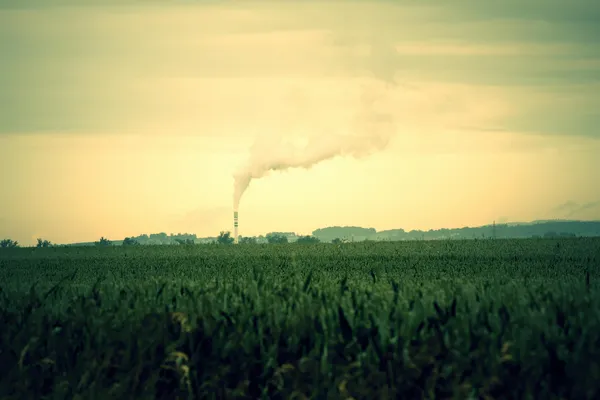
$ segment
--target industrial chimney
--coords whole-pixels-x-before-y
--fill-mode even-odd
[[[234,211],[234,243],[237,244],[238,244],[238,211]]]

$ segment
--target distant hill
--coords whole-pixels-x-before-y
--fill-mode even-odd
[[[386,241],[419,240],[470,239],[493,238],[571,237],[600,236],[600,221],[554,220],[543,220],[528,222],[516,222],[492,225],[446,229],[429,230],[425,231],[417,230],[406,231],[402,228],[379,231],[373,228],[368,228],[353,226],[339,226],[320,228],[312,232],[313,236],[324,242],[330,242],[336,239],[344,241],[360,241],[369,240]],[[194,234],[173,234],[159,233],[150,235],[144,234],[133,238],[139,243],[145,245],[170,244],[178,244],[177,239],[184,240],[190,239],[197,243],[213,243],[217,237],[199,238]],[[296,234],[291,232],[283,232],[291,243],[297,239]],[[71,243],[69,246],[94,246],[94,242]],[[111,240],[113,245],[121,245],[124,240]],[[265,236],[259,236],[257,242],[262,243],[266,242]]]
[[[314,230],[312,235],[323,241],[331,241],[336,238],[348,241],[375,240],[430,240],[453,239],[498,238],[562,237],[587,236],[600,236],[600,221],[547,220],[519,223],[510,223],[461,228],[429,230],[425,231],[417,230],[406,231],[402,229],[385,230],[377,232],[374,228],[346,227],[333,227]]]

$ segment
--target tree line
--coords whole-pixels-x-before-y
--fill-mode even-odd
[[[222,245],[229,245],[233,244],[235,240],[230,231],[221,231],[217,237],[210,243]],[[266,235],[266,241],[270,244],[281,244],[290,242],[285,234],[271,233]],[[175,237],[173,241],[165,244],[193,245],[198,244],[195,239],[190,237],[184,238]],[[124,246],[136,246],[145,244],[138,239],[140,237],[125,237],[121,244]],[[296,243],[306,244],[319,243],[319,238],[308,235],[298,237]],[[0,248],[14,248],[19,247],[19,243],[10,239],[4,239],[0,241]],[[38,237],[36,247],[39,248],[56,247],[58,246],[47,240]],[[258,244],[258,239],[255,237],[247,237],[239,236],[239,244]],[[93,242],[93,245],[102,247],[116,244],[107,238],[102,237],[97,241]],[[140,235],[147,237],[149,235]],[[154,244],[152,242],[147,244]]]

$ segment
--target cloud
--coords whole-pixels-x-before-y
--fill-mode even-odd
[[[552,211],[565,217],[574,217],[578,216],[587,211],[595,210],[600,208],[600,200],[584,203],[580,203],[570,200],[555,207]]]
[[[525,3],[518,0],[505,0],[501,2],[485,3],[475,0],[457,0],[450,3],[439,0],[434,3],[447,13],[462,17],[464,21],[475,20],[520,20],[571,23],[595,25],[600,18],[600,11],[596,6],[596,0],[575,0],[567,3],[561,0],[531,0]]]
[[[135,0],[28,0],[24,1],[0,0],[0,9],[14,10],[41,9],[68,7],[76,7],[123,6],[136,5],[140,3]],[[159,0],[145,0],[146,5],[153,5],[163,3]]]
[[[525,5],[513,0],[489,7],[475,0],[418,3],[410,1],[240,2],[117,2],[61,0],[10,1],[0,0],[0,32],[3,60],[0,66],[0,133],[64,132],[158,132],[162,134],[182,133],[221,136],[230,132],[243,132],[243,125],[258,128],[255,123],[271,118],[258,110],[262,105],[272,107],[271,116],[289,112],[276,104],[294,79],[301,88],[322,84],[323,79],[351,81],[367,77],[408,87],[417,82],[437,84],[465,84],[477,89],[492,86],[515,89],[507,97],[513,111],[492,128],[546,134],[598,136],[599,110],[597,91],[600,86],[600,34],[594,35],[598,28],[590,23],[598,14],[592,2],[580,1],[568,2],[532,0]]]
[[[575,202],[570,200],[555,207],[552,211],[555,212],[566,214],[573,212],[573,210],[577,210],[580,206],[579,204]]]

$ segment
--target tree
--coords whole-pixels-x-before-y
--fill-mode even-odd
[[[228,230],[227,232],[221,231],[218,237],[217,238],[217,243],[220,244],[230,245],[231,244],[234,242],[234,238],[231,237],[231,234]]]
[[[4,240],[0,241],[0,248],[14,248],[18,247],[18,241],[14,241],[10,239],[2,239]]]
[[[124,246],[139,245],[140,243],[132,237],[126,237],[123,241],[122,245]]]
[[[51,247],[51,242],[47,240],[42,240],[41,238],[37,238],[37,243],[36,247],[38,248],[47,247]]]
[[[288,243],[288,239],[286,236],[278,234],[270,234],[268,235],[267,236],[267,240],[269,244],[277,244]]]
[[[343,241],[339,238],[336,238],[332,240],[332,243],[335,244],[341,244],[342,242]]]
[[[168,235],[164,232],[160,232],[162,233],[151,234],[150,233],[149,238],[152,244],[169,244],[170,242]]]
[[[239,243],[244,244],[257,244],[257,239],[254,237],[240,237],[239,242]]]
[[[318,238],[308,235],[306,236],[301,236],[297,239],[297,243],[304,244],[311,244],[320,243],[320,241]]]
[[[103,237],[101,237],[99,241],[95,242],[95,245],[98,246],[108,246],[112,245],[112,242],[109,240]]]

